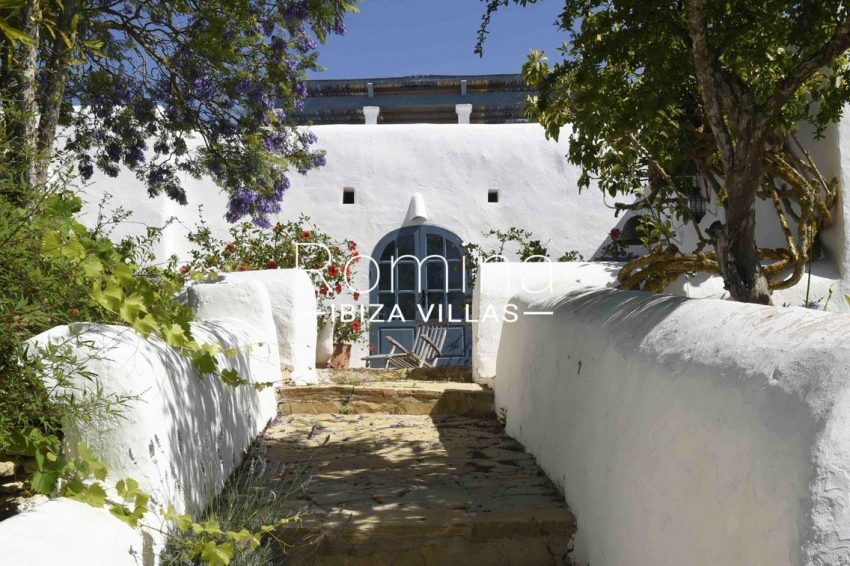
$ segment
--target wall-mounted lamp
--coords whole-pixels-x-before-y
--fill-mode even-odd
[[[695,186],[692,194],[688,199],[688,208],[696,223],[699,224],[706,214],[706,200],[698,186]]]

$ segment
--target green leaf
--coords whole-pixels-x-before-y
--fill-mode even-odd
[[[187,514],[180,515],[176,513],[173,505],[169,505],[164,515],[165,518],[174,522],[179,531],[188,531],[192,526],[194,522],[192,516]]]
[[[230,543],[217,544],[213,541],[207,541],[204,545],[200,555],[202,560],[211,566],[227,566],[232,560],[234,553],[234,546]]]
[[[215,373],[219,367],[215,358],[207,352],[196,352],[192,357],[192,363],[196,370],[202,374]]]
[[[61,255],[70,259],[81,260],[86,257],[86,250],[75,234],[72,233],[67,242],[62,245],[59,250]]]
[[[127,478],[116,482],[116,490],[119,496],[123,498],[128,499],[135,495],[138,490],[138,482],[131,478]]]
[[[103,507],[106,501],[106,493],[103,487],[98,482],[85,487],[82,491],[70,496],[74,499],[82,502],[94,507],[99,508]]]
[[[124,300],[120,306],[118,314],[124,321],[132,325],[134,325],[139,318],[146,313],[145,302],[143,297],[137,293],[133,293]]]
[[[226,536],[235,543],[240,544],[246,543],[252,541],[253,536],[248,530],[243,528],[243,529],[237,532],[233,531],[227,531]]]
[[[144,337],[146,337],[152,334],[159,334],[160,328],[155,319],[151,316],[146,316],[137,319],[133,324],[133,328]]]
[[[62,470],[56,469],[49,469],[47,470],[40,470],[35,472],[30,479],[31,488],[35,492],[48,495],[52,493],[56,487],[59,478]]]
[[[58,256],[62,242],[60,235],[55,231],[49,231],[43,236],[41,247],[41,254],[46,257],[54,257]]]
[[[88,255],[80,265],[80,267],[87,278],[92,278],[103,272],[103,264],[95,255]]]
[[[172,323],[171,325],[163,330],[163,337],[167,344],[172,347],[181,348],[185,346],[189,342],[189,338],[182,326],[176,323]]]
[[[92,293],[93,299],[99,304],[111,312],[118,312],[124,299],[124,290],[116,282],[109,280],[104,289],[95,288]]]
[[[105,463],[99,460],[91,449],[85,444],[81,442],[77,445],[78,458],[84,463],[88,473],[100,481],[105,480],[108,473],[108,468]]]
[[[12,43],[21,42],[30,45],[34,44],[34,40],[27,34],[14,28],[7,24],[0,18],[0,34],[5,35]]]
[[[216,535],[222,535],[223,533],[218,522],[214,520],[208,520],[201,525],[205,533]]]
[[[224,383],[228,385],[233,386],[243,385],[248,383],[248,381],[240,378],[236,370],[230,369],[226,369],[221,372],[221,378]]]

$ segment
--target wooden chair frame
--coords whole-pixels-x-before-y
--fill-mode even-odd
[[[430,367],[435,367],[438,360],[442,355],[442,349],[445,343],[448,327],[444,324],[429,324],[425,323],[417,326],[412,349],[408,350],[394,338],[387,336],[386,340],[393,346],[388,354],[381,354],[366,356],[361,359],[368,361],[377,360],[386,360],[386,368],[398,369]]]

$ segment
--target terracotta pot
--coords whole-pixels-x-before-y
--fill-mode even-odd
[[[334,354],[334,345],[333,341],[334,327],[334,321],[329,317],[325,324],[320,328],[317,336],[316,357],[316,368],[322,368],[326,366]]]
[[[327,367],[337,369],[343,369],[349,367],[351,351],[351,344],[343,343],[335,343],[333,349],[333,354],[327,364]]]

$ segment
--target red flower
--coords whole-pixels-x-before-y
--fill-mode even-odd
[[[266,269],[277,269],[278,265],[276,261],[272,259],[266,262]]]
[[[189,267],[185,265],[179,268],[179,272],[182,274],[187,274],[189,271]]]
[[[349,241],[348,244],[348,249],[353,252],[356,251],[357,244],[353,241]]]
[[[225,253],[232,253],[236,251],[236,245],[233,243],[228,243],[224,249]]]
[[[351,326],[353,331],[359,333],[361,330],[361,323],[359,320],[356,320],[352,321]]]
[[[346,277],[350,278],[352,273],[350,265],[349,267],[347,267],[345,272],[346,276]]]
[[[341,294],[343,289],[341,284],[337,284],[335,287],[335,293],[337,294]]]
[[[331,264],[328,268],[328,274],[332,277],[337,277],[339,274],[339,267],[335,264]]]
[[[245,271],[249,270],[249,265],[245,262],[243,261],[238,264],[237,269],[239,271]]]
[[[305,240],[309,240],[311,237],[311,232],[308,230],[303,230],[302,233],[302,238]]]
[[[353,294],[353,298],[356,302],[357,301],[360,299],[360,293],[358,292],[354,292]]]
[[[619,228],[615,228],[610,231],[610,236],[611,240],[616,241],[620,239],[621,235],[621,231]]]
[[[323,296],[327,295],[329,290],[327,286],[323,284],[320,288],[319,290],[319,294]]]

